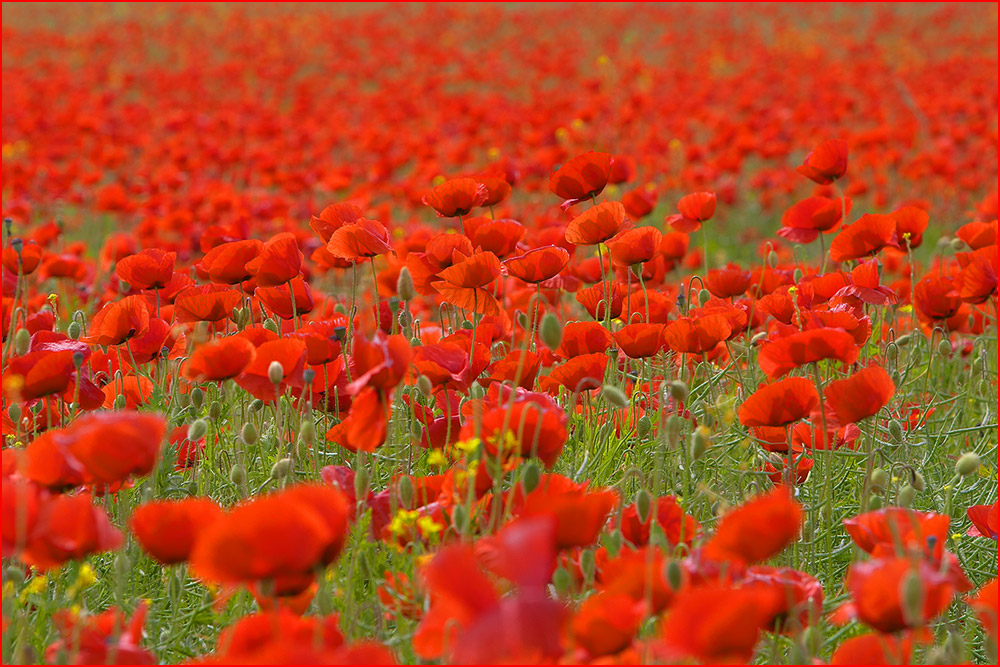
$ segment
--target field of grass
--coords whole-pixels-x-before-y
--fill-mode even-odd
[[[997,9],[995,5],[414,5],[3,3],[3,662],[133,664],[213,663],[406,664],[518,663],[997,664],[998,313],[997,308]]]

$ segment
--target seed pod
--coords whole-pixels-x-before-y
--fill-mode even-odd
[[[284,458],[280,459],[272,466],[270,474],[271,479],[279,481],[287,477],[293,471],[294,461],[289,456]]]
[[[213,400],[209,406],[208,412],[208,416],[213,422],[217,422],[221,416],[221,403],[217,400]]]
[[[415,296],[415,285],[411,273],[407,267],[403,266],[400,271],[397,281],[396,288],[397,293],[400,299],[407,302],[412,300]]]
[[[641,523],[645,524],[650,517],[651,503],[651,497],[648,491],[644,489],[640,489],[636,494],[634,500],[638,517]]]
[[[235,463],[232,467],[230,471],[229,477],[232,483],[237,486],[242,486],[246,484],[247,478],[246,467],[239,463]]]
[[[670,588],[676,592],[681,588],[683,581],[683,571],[678,561],[672,559],[665,565],[665,577]]]
[[[525,493],[530,493],[537,488],[540,481],[541,470],[539,465],[535,460],[527,461],[521,474],[521,483]]]
[[[652,428],[651,420],[647,415],[643,415],[638,421],[637,426],[637,435],[640,440],[645,439],[649,434]]]
[[[905,574],[900,584],[900,600],[904,618],[911,627],[918,627],[924,624],[924,587],[919,575],[911,570]]]
[[[198,442],[207,435],[208,427],[206,420],[202,419],[198,419],[191,423],[188,429],[187,439],[193,442]]]
[[[669,385],[669,390],[672,397],[677,401],[682,402],[686,402],[689,396],[689,389],[687,384],[681,380],[674,380]]]
[[[397,483],[397,492],[401,507],[405,509],[410,509],[412,505],[414,491],[413,480],[409,475],[403,475]]]
[[[949,244],[954,251],[959,252],[966,250],[966,245],[964,241],[959,238],[955,237],[951,239]]]
[[[581,552],[580,557],[580,561],[581,569],[588,580],[592,580],[594,576],[596,568],[595,556],[593,550],[588,549]]]
[[[367,497],[370,478],[368,470],[366,467],[362,466],[355,470],[354,484],[355,496],[358,500],[363,500]]]
[[[967,477],[976,473],[980,465],[980,457],[974,452],[965,452],[959,459],[956,464],[955,469],[956,473],[963,477]]]
[[[14,348],[16,356],[23,356],[29,351],[31,334],[27,329],[21,328],[16,331],[14,339]]]
[[[316,376],[316,372],[313,368],[308,368],[303,371],[303,384],[307,387],[311,385]]]
[[[898,443],[903,441],[903,430],[901,425],[898,420],[890,420],[888,428],[889,434],[893,441]]]
[[[190,399],[191,405],[196,411],[200,411],[204,404],[204,391],[199,387],[194,387],[190,393]]]
[[[275,385],[280,384],[284,377],[284,369],[282,365],[279,361],[272,361],[268,367],[267,375],[270,382]]]
[[[429,377],[423,374],[418,377],[417,383],[417,387],[424,396],[431,396],[433,392],[433,386]]]
[[[906,484],[901,487],[897,493],[897,504],[903,508],[907,508],[911,507],[917,492],[915,488],[910,484]]]
[[[259,436],[257,430],[253,423],[248,421],[243,425],[241,432],[241,437],[244,443],[251,446],[257,443]]]
[[[622,409],[628,407],[629,403],[628,399],[625,395],[619,388],[605,383],[602,387],[600,396],[613,406]]]
[[[703,425],[699,425],[691,435],[690,450],[690,454],[693,460],[698,460],[705,452],[711,443],[710,437],[711,433],[710,429]]]
[[[539,335],[543,343],[551,350],[558,348],[561,342],[563,331],[562,325],[556,316],[552,313],[546,313],[543,317],[539,329]]]
[[[889,475],[883,468],[876,468],[871,472],[869,487],[872,491],[879,494],[884,493],[889,483]]]
[[[74,321],[70,322],[67,328],[67,334],[71,339],[75,340],[79,340],[82,330],[82,328],[79,322]]]

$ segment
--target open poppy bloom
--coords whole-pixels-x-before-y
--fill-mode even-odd
[[[560,549],[589,546],[596,541],[618,499],[618,494],[611,488],[590,488],[589,483],[578,484],[563,475],[544,474],[536,488],[519,502],[515,501],[514,513],[522,517],[551,515],[557,517],[556,546]]]
[[[828,405],[835,414],[839,424],[844,425],[857,422],[875,414],[886,405],[895,392],[895,385],[887,372],[880,367],[874,366],[862,370],[845,379],[832,382],[824,388],[824,395]]]
[[[736,264],[730,263],[725,268],[709,270],[705,278],[705,286],[714,297],[725,299],[743,295],[749,287],[752,278],[750,271],[743,269]]]
[[[838,199],[832,199],[821,196],[813,196],[797,203],[790,207],[782,216],[782,227],[776,232],[779,236],[795,243],[810,243],[816,240],[821,233],[827,234],[836,231],[842,221],[844,209],[849,213],[852,206],[851,200],[847,197],[843,203]]]
[[[558,383],[573,393],[594,389],[603,384],[609,358],[603,353],[577,355],[551,370],[548,376],[550,380]]]
[[[439,217],[459,217],[467,215],[475,208],[484,205],[490,193],[486,185],[471,177],[460,177],[445,182],[435,187],[422,197],[423,204],[433,207]]]
[[[725,515],[704,548],[704,556],[709,559],[747,564],[760,563],[780,553],[798,537],[803,521],[802,508],[791,498],[785,487],[777,487],[773,491],[753,499],[734,509]]]
[[[615,341],[626,356],[634,359],[653,357],[661,350],[664,344],[663,335],[664,325],[653,323],[635,323],[626,325],[614,334]]]
[[[289,387],[300,387],[302,383],[307,350],[306,344],[298,338],[285,338],[264,343],[257,347],[253,358],[240,375],[235,378],[235,383],[257,398],[267,402],[273,402]],[[278,383],[274,383],[269,375],[269,370],[273,363],[281,367],[281,374]]]
[[[842,139],[830,139],[823,142],[807,155],[803,163],[795,170],[820,185],[828,185],[839,179],[846,173],[848,164],[848,143]]]
[[[256,354],[256,349],[251,341],[241,336],[230,336],[213,340],[195,349],[182,368],[182,376],[195,382],[216,382],[235,377],[241,374],[253,360]]]
[[[562,206],[566,208],[581,201],[594,198],[603,191],[609,182],[613,161],[612,154],[592,151],[577,156],[569,160],[550,176],[549,183],[549,190],[565,201]]]
[[[869,257],[886,247],[896,245],[896,219],[890,215],[865,214],[861,218],[851,225],[844,226],[833,240],[830,247],[830,256],[834,261],[843,262]]]
[[[650,261],[656,254],[663,235],[657,228],[650,226],[645,226],[627,230],[619,234],[614,238],[608,241],[608,247],[610,251],[612,261],[619,266],[628,267],[641,263]]]
[[[478,428],[480,438],[488,455],[495,457],[499,454],[506,458],[514,454],[525,458],[535,456],[550,468],[561,453],[568,438],[568,418],[563,409],[546,394],[531,392],[518,388],[512,394],[506,388],[498,391],[496,404],[483,410],[481,417],[481,424]],[[460,439],[467,440],[475,436],[477,427],[473,420],[469,420],[461,429]]]
[[[144,504],[137,508],[133,513],[129,523],[130,527],[145,552],[161,564],[167,565],[187,561],[198,536],[223,515],[223,511],[211,500],[204,498],[188,498],[177,501],[158,501]]]
[[[967,516],[973,524],[967,532],[968,535],[986,537],[997,541],[1000,530],[1000,513],[998,513],[998,506],[1000,506],[1000,502],[996,502],[992,505],[978,505],[972,506],[967,509]]]
[[[520,242],[527,231],[524,225],[514,219],[491,219],[487,217],[471,217],[463,220],[463,229],[475,247],[495,254],[501,258],[507,257],[516,251]]]
[[[640,519],[637,505],[633,503],[625,507],[618,525],[623,537],[635,546],[644,546],[649,543],[651,529],[654,519],[662,531],[668,543],[672,545],[692,544],[701,529],[699,522],[684,512],[675,496],[666,495],[656,499],[644,521]]]
[[[569,262],[570,256],[566,249],[556,246],[545,246],[528,251],[522,255],[507,258],[503,265],[508,274],[528,283],[535,284],[541,283],[554,277],[560,273]]]
[[[611,284],[610,300],[607,296],[607,286],[601,283],[576,291],[576,299],[596,321],[603,321],[608,315],[612,320],[621,316],[624,303],[623,287],[617,282]]]
[[[92,554],[118,549],[125,542],[121,532],[114,528],[104,510],[94,505],[91,496],[87,493],[76,495],[56,495],[41,501],[34,521],[27,525],[27,540],[20,557],[22,561],[43,571],[59,567],[68,561],[81,559]]]
[[[327,245],[327,249],[334,257],[355,262],[361,260],[370,259],[390,252],[392,248],[388,231],[380,221],[360,218],[355,221],[341,226],[333,232]]]
[[[853,599],[853,611],[861,622],[881,632],[895,632],[906,629],[921,628],[945,611],[952,601],[955,591],[947,576],[925,560],[890,557],[855,563],[849,568],[846,579],[846,586]],[[921,589],[921,595],[914,608],[912,601],[904,600],[904,579],[915,578]]]
[[[566,228],[565,237],[566,241],[575,245],[595,245],[607,241],[629,227],[631,223],[626,219],[623,205],[616,201],[606,201],[591,208],[574,218]]]
[[[311,216],[310,227],[324,243],[329,242],[334,232],[344,225],[355,223],[363,217],[363,211],[356,205],[349,203],[335,203],[325,207],[318,216]]]
[[[742,425],[750,427],[778,427],[788,425],[806,417],[815,409],[819,402],[819,398],[815,388],[809,380],[799,377],[791,377],[769,384],[763,385],[753,394],[746,399],[740,407],[739,418]]]
[[[721,342],[729,338],[733,331],[732,324],[724,315],[716,314],[698,318],[688,317],[680,317],[666,326],[663,333],[666,344],[676,353],[703,354],[713,349]]]
[[[252,271],[246,267],[259,256],[263,250],[265,244],[257,239],[247,239],[220,244],[207,252],[200,262],[201,269],[206,272],[211,282],[226,285],[231,285],[241,283],[251,277]]]
[[[300,274],[303,257],[294,234],[288,233],[278,233],[266,242],[258,255],[246,263],[245,268],[254,278],[259,287],[272,287],[287,283]]]
[[[800,366],[826,359],[835,359],[845,364],[853,364],[858,358],[859,350],[852,336],[841,328],[824,328],[810,329],[779,338],[762,346],[757,360],[762,370],[771,378],[780,377]]]
[[[15,276],[19,274],[27,276],[32,274],[38,267],[41,262],[43,256],[41,247],[36,241],[30,240],[26,243],[23,242],[19,253],[14,247],[9,246],[2,251],[2,265]]]
[[[48,646],[45,652],[45,660],[50,663],[55,663],[64,655],[73,655],[76,664],[90,664],[153,665],[158,664],[155,656],[149,651],[141,647],[148,602],[143,601],[138,604],[131,619],[116,608],[111,608],[100,614],[84,615],[78,610],[59,610],[53,619],[60,638]]]
[[[675,231],[689,234],[698,231],[702,225],[713,217],[716,207],[716,194],[712,192],[697,192],[682,197],[678,203],[679,214],[668,215],[664,222],[670,225]]]
[[[165,287],[173,277],[176,253],[156,248],[150,248],[119,260],[115,268],[116,273],[119,278],[135,289],[159,289]]]
[[[149,307],[145,298],[140,295],[129,295],[118,301],[109,303],[102,308],[94,317],[89,326],[90,335],[83,339],[92,345],[110,346],[119,345],[134,337],[143,335],[149,327],[150,316]]]
[[[210,284],[183,289],[174,300],[174,317],[177,322],[183,323],[204,321],[209,322],[218,322],[226,319],[231,316],[233,310],[244,300],[239,291],[224,285]]]
[[[996,297],[998,287],[998,248],[994,245],[984,247],[967,254],[960,254],[956,256],[962,268],[955,282],[957,290],[963,303],[980,304]]]

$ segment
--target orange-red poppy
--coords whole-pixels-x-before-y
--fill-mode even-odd
[[[174,301],[174,317],[177,322],[185,323],[202,321],[211,322],[218,322],[231,316],[233,309],[242,303],[243,297],[240,292],[225,285],[210,284],[187,288],[178,293]]]
[[[94,316],[90,323],[88,336],[83,339],[88,344],[106,346],[119,345],[134,337],[143,335],[149,327],[150,315],[148,303],[142,295],[129,295],[117,301],[108,303]]]
[[[566,207],[587,199],[592,199],[602,192],[609,182],[613,161],[612,154],[590,151],[577,156],[569,160],[550,176],[549,190],[565,201],[562,206]]]
[[[115,268],[117,276],[134,289],[159,289],[166,286],[173,277],[176,256],[176,252],[168,252],[158,248],[150,248],[124,258],[118,261]]]
[[[535,284],[541,283],[558,275],[569,262],[570,256],[566,249],[556,246],[545,246],[530,250],[522,255],[508,258],[503,265],[509,274],[525,282]]]
[[[264,243],[257,239],[247,239],[220,244],[207,252],[200,262],[200,268],[206,272],[211,282],[226,285],[231,285],[243,282],[252,275],[252,271],[247,268],[248,264],[260,255],[264,247]]]
[[[459,217],[467,215],[475,208],[483,206],[491,194],[486,185],[474,178],[468,177],[460,177],[445,182],[433,188],[422,197],[423,204],[433,207],[439,217]]]
[[[856,373],[845,379],[832,382],[825,387],[824,394],[828,405],[835,415],[838,422],[842,425],[853,423],[874,415],[889,402],[895,391],[895,385],[888,373],[880,367],[871,366]]]
[[[869,257],[886,247],[896,243],[896,219],[890,215],[865,214],[852,225],[844,226],[833,240],[830,247],[830,256],[834,261],[841,262]]]
[[[274,402],[287,388],[301,386],[307,351],[306,344],[298,338],[285,338],[264,343],[257,347],[255,356],[239,376],[235,378],[235,383],[257,398],[267,402]],[[280,380],[276,385],[269,375],[270,366],[275,363],[282,369]]]
[[[848,164],[848,145],[845,140],[837,138],[824,141],[807,155],[803,163],[796,169],[799,173],[820,185],[828,185],[839,179],[846,173]]]
[[[929,215],[926,210],[913,206],[904,206],[889,214],[896,221],[896,234],[900,248],[906,251],[906,248],[915,249],[922,245],[924,232],[929,224]]]
[[[597,388],[603,384],[609,358],[603,353],[577,355],[552,369],[548,376],[551,380],[567,388],[570,392],[575,393]]]
[[[889,557],[854,563],[849,569],[846,577],[845,584],[853,599],[853,611],[861,622],[881,632],[896,632],[910,628],[921,628],[946,610],[954,597],[955,591],[948,577],[926,560],[903,557]],[[915,609],[910,600],[904,600],[904,580],[915,576],[921,586],[921,595]]]
[[[678,203],[678,214],[667,216],[665,223],[670,225],[675,231],[689,234],[698,231],[703,223],[711,219],[715,213],[717,198],[714,192],[697,192],[682,197]]]
[[[182,367],[182,376],[194,382],[214,382],[232,378],[242,373],[253,360],[256,354],[256,349],[252,342],[243,336],[232,336],[215,339],[195,349]]]
[[[224,515],[216,503],[209,499],[193,497],[175,501],[156,501],[147,503],[136,508],[129,521],[129,526],[144,551],[161,564],[167,565],[187,561],[199,535]]]
[[[779,236],[795,243],[811,243],[822,233],[831,233],[835,231],[842,221],[844,209],[849,213],[852,206],[851,200],[847,197],[843,203],[840,199],[832,199],[821,196],[813,196],[797,203],[789,208],[782,216],[782,227],[776,232]]]
[[[21,555],[22,561],[41,570],[59,567],[68,561],[81,559],[91,554],[118,549],[124,541],[121,532],[114,528],[103,509],[95,506],[89,494],[53,496],[41,503],[26,546]]]
[[[349,203],[335,203],[325,207],[318,216],[311,216],[310,227],[324,243],[328,243],[334,232],[342,226],[356,222],[363,217],[363,211],[356,205]]]
[[[623,205],[616,201],[606,201],[588,209],[573,219],[566,228],[564,240],[575,245],[594,245],[605,242],[629,227],[631,223],[627,220]]]
[[[705,280],[705,286],[714,297],[725,299],[743,295],[749,287],[752,276],[750,272],[731,262],[725,268],[708,270]]]
[[[493,253],[500,258],[508,257],[517,250],[518,245],[525,234],[527,230],[520,222],[512,219],[491,219],[487,217],[471,217],[463,220],[463,228],[466,234],[476,248]]]
[[[720,342],[729,338],[733,331],[731,322],[722,314],[713,314],[697,318],[689,317],[680,317],[666,326],[663,335],[667,345],[675,352],[689,354],[703,354],[715,348]]]
[[[653,357],[661,350],[664,345],[663,333],[665,325],[654,323],[633,323],[624,326],[614,334],[614,338],[619,347],[626,356],[634,359]]]
[[[768,493],[757,497],[732,510],[722,518],[714,534],[704,547],[704,557],[715,560],[747,564],[759,563],[780,553],[798,537],[803,521],[802,508],[791,497],[785,487],[777,487]]]
[[[620,266],[627,267],[640,263],[650,261],[656,254],[662,238],[662,234],[657,228],[650,226],[645,226],[624,231],[608,241],[607,245],[610,252],[612,262]]]
[[[245,268],[254,278],[259,287],[271,287],[287,283],[300,274],[303,259],[303,255],[299,248],[297,239],[294,234],[285,232],[277,234],[269,239],[264,245],[259,255],[247,262]]]
[[[743,402],[739,411],[739,418],[742,425],[750,427],[756,426],[772,427],[785,426],[808,416],[818,405],[819,399],[816,389],[809,380],[799,377],[791,377],[769,384],[763,385]]]
[[[327,250],[335,257],[350,261],[355,261],[372,258],[392,251],[392,245],[389,236],[389,232],[381,222],[364,218],[360,218],[353,222],[345,224],[334,231],[331,236],[327,245]]]
[[[971,253],[956,255],[962,268],[955,282],[957,290],[963,302],[975,304],[981,304],[992,298],[996,297],[998,285],[998,250],[996,245],[983,247]]]
[[[637,504],[633,503],[623,509],[618,526],[623,537],[637,547],[645,546],[649,542],[652,525],[654,520],[662,531],[663,535],[670,545],[691,545],[701,529],[700,523],[683,511],[675,496],[666,495],[656,499],[648,511],[648,515],[644,521],[640,519]]]
[[[842,329],[822,327],[794,333],[770,342],[761,347],[758,357],[758,362],[762,370],[771,378],[780,377],[800,366],[826,359],[835,359],[845,364],[852,364],[858,359],[859,350],[853,336]]]

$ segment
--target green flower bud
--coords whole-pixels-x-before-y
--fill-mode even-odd
[[[803,272],[800,268],[796,268],[793,274],[793,278],[795,283],[797,284],[801,282],[804,276]]]
[[[20,328],[16,331],[14,339],[14,348],[16,356],[22,356],[28,353],[31,335],[27,329]]]
[[[399,501],[402,508],[406,509],[410,509],[412,506],[414,490],[413,479],[408,475],[403,475],[397,483],[397,492]]]
[[[209,404],[208,415],[209,419],[214,422],[218,422],[221,416],[221,405],[218,400],[214,400]]]
[[[67,335],[72,339],[77,341],[80,337],[82,332],[82,328],[79,322],[73,321],[68,325],[67,330]]]
[[[959,459],[956,464],[955,469],[956,473],[961,476],[966,477],[973,475],[978,471],[980,464],[980,457],[974,452],[965,452]]]
[[[903,441],[903,430],[900,422],[896,420],[890,421],[888,426],[889,434],[892,440],[898,443]]]
[[[279,333],[279,326],[277,322],[273,319],[269,318],[263,323],[263,327],[268,330],[274,333]]]
[[[924,587],[919,575],[911,569],[903,578],[900,584],[900,600],[904,618],[911,627],[918,627],[924,624]]]
[[[396,290],[400,299],[407,302],[412,300],[415,296],[415,288],[413,279],[408,267],[403,266],[400,271],[397,281]]]
[[[115,410],[124,410],[127,405],[127,401],[125,395],[119,395],[115,398],[113,406]]]
[[[370,477],[367,468],[362,466],[355,469],[354,483],[355,497],[359,500],[363,501],[367,497],[369,486]]]
[[[8,409],[8,414],[10,418],[14,425],[18,425],[21,421],[22,413],[21,405],[18,403],[12,403]]]
[[[537,488],[540,481],[541,470],[539,465],[534,459],[527,462],[522,471],[521,476],[521,483],[525,493],[530,493]]]
[[[888,486],[890,480],[887,472],[881,468],[876,468],[871,472],[869,487],[872,491],[879,494],[884,493]]]
[[[242,486],[246,484],[247,478],[247,472],[245,466],[239,463],[233,465],[230,471],[229,477],[232,483],[237,486]]]
[[[636,494],[634,500],[638,517],[641,523],[644,525],[650,516],[651,504],[651,497],[648,491],[644,489],[640,489]]]
[[[915,498],[917,491],[911,484],[906,484],[901,487],[897,493],[897,504],[902,507],[907,508],[911,507]]]
[[[638,421],[637,426],[637,435],[640,440],[645,439],[649,434],[652,428],[651,420],[647,415],[643,415]]]
[[[959,252],[963,251],[967,249],[965,242],[959,238],[955,237],[950,240],[949,244],[954,251]]]
[[[550,350],[554,350],[559,347],[562,338],[563,328],[559,320],[552,312],[544,314],[539,329],[539,335],[542,341]]]
[[[953,348],[951,342],[947,339],[942,339],[938,345],[938,354],[942,356],[950,356],[952,352]]]
[[[706,304],[711,298],[711,293],[706,289],[701,289],[698,295],[699,303],[702,305]]]
[[[460,534],[465,532],[468,522],[468,514],[465,505],[457,505],[452,509],[451,518],[452,526]]]
[[[573,578],[569,571],[563,567],[558,567],[553,574],[553,583],[558,595],[565,597],[569,595],[573,584]]]
[[[418,377],[417,383],[417,387],[424,396],[431,396],[433,392],[433,386],[429,377],[423,374]]]
[[[882,508],[883,505],[881,497],[876,495],[874,495],[869,498],[868,505],[868,511],[874,511]]]
[[[241,433],[241,437],[244,443],[251,446],[255,444],[258,440],[259,436],[256,428],[252,422],[246,422],[242,428]]]
[[[668,584],[672,590],[676,592],[681,588],[683,581],[683,572],[679,562],[676,560],[671,559],[665,566],[665,577]]]
[[[206,436],[208,431],[208,423],[203,419],[198,419],[191,423],[188,429],[187,439],[193,442],[197,442]]]
[[[687,384],[681,380],[674,380],[669,385],[669,392],[674,399],[682,403],[686,402],[689,396],[689,389]]]
[[[298,435],[300,440],[305,445],[310,446],[314,445],[316,432],[315,424],[312,418],[306,417],[301,421]]]
[[[204,404],[204,391],[199,387],[194,387],[189,394],[191,406],[197,411],[200,411]]]
[[[770,268],[774,268],[777,266],[779,259],[778,255],[775,251],[771,250],[767,256],[767,263]]]
[[[710,437],[711,433],[710,429],[703,425],[699,425],[692,434],[689,451],[692,459],[697,460],[703,455],[711,443]]]
[[[622,409],[626,408],[629,404],[629,400],[619,388],[605,383],[602,387],[600,396],[613,406]]]
[[[294,460],[288,456],[284,458],[280,459],[272,466],[270,474],[271,479],[279,481],[284,479],[292,472],[294,465]]]
[[[469,395],[471,399],[482,399],[486,394],[486,390],[477,382],[473,382],[469,388]]]
[[[581,569],[588,580],[592,580],[594,576],[596,568],[595,556],[593,550],[588,549],[581,552],[580,557],[580,561]]]
[[[919,471],[913,471],[913,479],[911,483],[916,491],[921,492],[925,490],[925,481],[922,475]]]
[[[281,363],[275,360],[270,363],[267,373],[269,381],[275,385],[279,385],[284,377],[284,369]]]
[[[667,444],[670,449],[676,449],[680,441],[681,427],[683,423],[683,419],[677,415],[671,415],[666,419],[664,430],[664,436]]]

